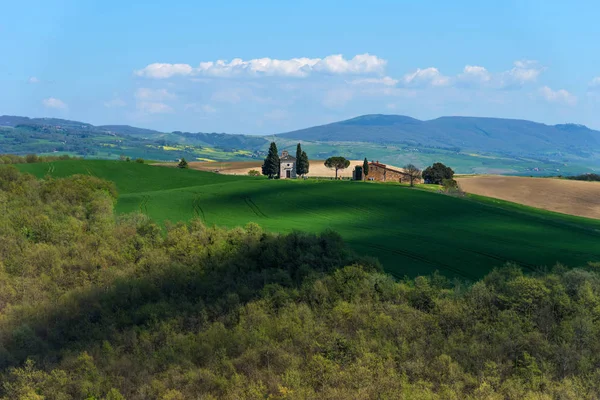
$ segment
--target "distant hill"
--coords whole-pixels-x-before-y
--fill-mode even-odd
[[[332,156],[342,156],[354,160],[371,159],[394,165],[405,165],[410,162],[422,168],[439,161],[451,165],[457,173],[477,173],[543,175],[598,173],[600,169],[600,132],[575,124],[548,125],[522,120],[469,117],[443,117],[428,121],[422,121],[405,115],[362,115],[352,119],[276,135],[278,149],[295,152],[297,143],[302,140],[302,147],[312,159],[325,159]],[[88,158],[117,159],[124,156],[162,161],[174,161],[183,157],[191,161],[246,161],[263,159],[273,136],[194,132],[165,132],[126,125],[94,125],[83,122],[52,118],[32,118],[17,116],[0,116],[0,153],[53,155],[66,154]]]
[[[98,129],[108,131],[114,133],[123,135],[136,136],[150,137],[157,134],[160,134],[161,132],[153,130],[141,128],[134,127],[127,125],[103,125],[101,126],[97,126]]]
[[[262,150],[268,146],[268,141],[261,136],[232,135],[221,133],[200,133],[174,132],[168,133],[125,125],[109,125],[95,126],[91,124],[75,121],[51,118],[34,118],[0,115],[0,153],[25,154],[34,153],[42,155],[61,153],[91,158],[114,159],[123,156],[159,160],[172,161],[184,157],[190,160],[214,161],[221,160],[249,160],[262,156]]]
[[[14,127],[20,125],[27,125],[50,126],[72,127],[83,128],[94,128],[94,126],[90,124],[77,121],[68,120],[53,118],[33,118],[18,116],[14,116],[2,115],[0,118],[0,126]]]
[[[366,115],[343,121],[280,134],[279,137],[309,141],[330,142],[334,141],[382,143],[396,143],[414,146],[440,147],[489,152],[504,152],[514,154],[525,154],[562,151],[577,152],[593,150],[600,151],[600,131],[592,130],[582,125],[569,124],[559,125],[548,125],[524,120],[471,117],[445,117],[424,121],[401,115]]]

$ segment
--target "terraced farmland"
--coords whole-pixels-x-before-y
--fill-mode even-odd
[[[355,251],[376,256],[388,271],[396,276],[426,274],[438,270],[448,275],[470,279],[481,277],[493,267],[511,261],[533,270],[541,266],[552,266],[559,262],[572,266],[600,260],[600,221],[560,215],[528,208],[495,203],[489,199],[456,198],[398,185],[363,182],[298,180],[269,181],[263,178],[218,175],[207,172],[176,169],[113,161],[62,161],[52,165],[38,164],[19,165],[21,169],[39,176],[64,176],[76,173],[85,173],[115,181],[120,194],[116,210],[121,213],[141,211],[158,221],[175,221],[201,218],[206,224],[233,227],[255,222],[270,231],[283,232],[298,230],[315,232],[332,229],[340,233]]]

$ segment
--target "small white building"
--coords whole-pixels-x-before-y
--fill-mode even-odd
[[[282,154],[280,158],[280,179],[297,178],[296,169],[296,158],[289,155],[288,151],[282,151]]]

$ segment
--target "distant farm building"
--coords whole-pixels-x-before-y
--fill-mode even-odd
[[[289,155],[288,151],[282,151],[282,154],[280,158],[280,179],[297,178],[296,169],[296,158]]]
[[[395,182],[410,183],[410,176],[400,169],[389,168],[386,164],[379,163],[379,161],[372,161],[367,165],[369,166],[367,178],[369,180],[385,182]],[[422,183],[422,179],[415,179],[413,183]]]

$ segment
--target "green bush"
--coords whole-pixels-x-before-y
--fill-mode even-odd
[[[187,169],[189,168],[189,164],[188,163],[185,159],[186,158],[182,158],[178,164],[177,167],[183,169]]]
[[[454,179],[443,179],[441,183],[442,187],[447,191],[456,190],[460,189],[459,188],[458,182]]]

